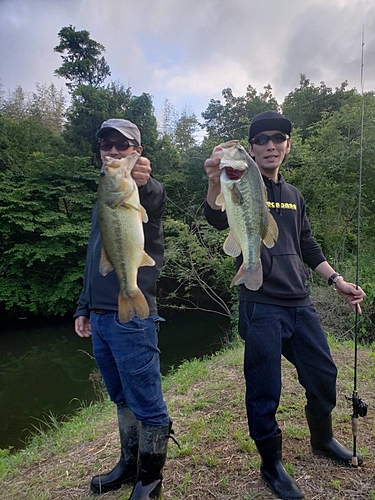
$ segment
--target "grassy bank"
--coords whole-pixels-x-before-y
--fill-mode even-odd
[[[245,500],[274,498],[261,481],[258,472],[260,461],[253,442],[248,437],[244,400],[244,385],[242,369],[243,347],[239,344],[205,360],[187,362],[164,379],[165,396],[174,425],[175,435],[181,446],[181,450],[170,441],[164,481],[164,498],[172,500]],[[105,402],[84,409],[72,420],[62,425],[51,422],[52,429],[44,435],[36,436],[28,448],[10,456],[3,452],[0,462],[0,499],[57,500],[93,499],[89,492],[89,485],[92,474],[108,471],[117,461],[119,456],[117,425],[114,405]],[[287,362],[283,361],[283,394],[278,415],[278,420],[284,434],[284,462],[289,473],[297,479],[308,499],[326,499],[375,500],[375,422],[373,404],[375,389],[375,350],[360,348],[359,353],[359,367],[358,386],[360,397],[369,403],[368,416],[359,420],[358,447],[365,456],[365,465],[360,468],[342,467],[312,455],[309,445],[309,436],[304,417],[304,394],[296,379],[295,369]],[[334,413],[335,436],[341,441],[351,446],[351,403],[345,400],[345,396],[351,396],[353,388],[353,345],[349,343],[340,344],[332,340],[331,345],[333,355],[339,369],[338,388],[338,403]],[[129,496],[130,488],[126,487],[106,495],[102,498],[126,500]]]

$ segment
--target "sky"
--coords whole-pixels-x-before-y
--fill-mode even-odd
[[[235,96],[245,95],[249,83],[260,93],[267,84],[272,85],[273,93],[280,105],[288,93],[298,87],[301,72],[317,86],[323,81],[334,89],[347,79],[349,87],[361,90],[362,33],[364,33],[363,87],[365,91],[375,90],[375,2],[371,0],[104,0],[0,0],[0,90],[8,92],[20,86],[27,92],[35,91],[38,84],[66,89],[64,79],[54,76],[54,72],[62,63],[61,55],[52,50],[60,43],[58,33],[62,27],[73,25],[77,31],[88,30],[91,38],[105,46],[104,56],[111,70],[111,76],[104,82],[116,81],[130,87],[134,96],[146,92],[152,96],[157,117],[162,115],[165,99],[169,100],[178,113],[186,109],[195,113],[200,120],[211,99],[222,99],[222,90],[230,86]]]

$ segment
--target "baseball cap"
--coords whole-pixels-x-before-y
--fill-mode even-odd
[[[116,130],[126,137],[128,139],[135,140],[139,146],[141,143],[141,136],[140,131],[137,126],[128,120],[114,118],[103,122],[100,128],[97,133],[97,137],[100,138],[110,129]]]
[[[292,127],[291,121],[283,115],[274,111],[265,111],[257,115],[252,119],[249,130],[249,141],[255,137],[258,134],[264,131],[271,130],[278,130],[288,135],[290,135]]]

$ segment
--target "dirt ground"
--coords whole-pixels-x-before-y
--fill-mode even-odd
[[[181,451],[171,440],[164,472],[164,500],[234,500],[271,499],[275,498],[261,480],[259,474],[259,458],[252,441],[247,438],[248,433],[244,403],[244,388],[241,347],[207,361],[205,373],[185,389],[170,383],[164,394],[174,423],[175,435],[181,446]],[[278,416],[279,424],[283,432],[283,459],[288,471],[293,474],[308,500],[375,500],[375,423],[373,405],[375,390],[375,353],[369,349],[359,351],[359,396],[369,403],[368,416],[359,420],[357,446],[364,454],[364,465],[358,468],[340,466],[327,459],[313,456],[309,444],[309,436],[304,416],[304,396],[293,367],[286,361],[283,366],[283,395]],[[115,411],[110,426],[98,429],[95,441],[88,443],[82,442],[72,446],[69,452],[50,456],[20,472],[15,478],[2,484],[0,494],[1,499],[60,500],[93,499],[89,492],[89,483],[93,474],[107,471],[115,465],[119,454]],[[337,407],[334,413],[335,437],[351,447],[353,440],[351,426],[351,402],[344,399],[352,395],[353,351],[340,346],[332,352],[339,369]],[[108,500],[128,499],[131,491],[128,486],[102,496]]]

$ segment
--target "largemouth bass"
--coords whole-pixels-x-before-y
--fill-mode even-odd
[[[263,271],[260,257],[262,241],[268,249],[274,246],[278,238],[278,226],[267,206],[267,195],[266,188],[257,165],[238,141],[234,140],[219,145],[223,149],[215,152],[221,156],[220,168],[223,169],[220,177],[221,187],[221,192],[216,200],[216,204],[226,211],[230,230],[223,247],[226,254],[237,258],[242,252],[243,262],[231,283],[231,286],[243,284],[250,290],[258,290],[263,282]]]
[[[136,151],[120,160],[107,157],[102,169],[98,189],[98,218],[102,241],[101,259],[99,269],[100,274],[105,276],[114,269],[120,282],[120,290],[118,300],[118,310],[120,322],[128,322],[135,316],[145,320],[149,315],[149,309],[146,299],[137,284],[138,269],[142,266],[152,266],[156,263],[144,250],[144,233],[142,223],[149,220],[146,212],[140,203],[138,188],[130,173],[140,155]]]

